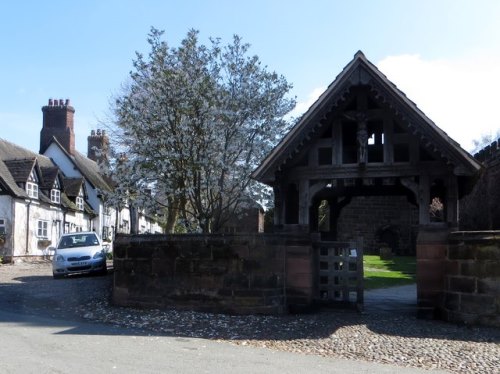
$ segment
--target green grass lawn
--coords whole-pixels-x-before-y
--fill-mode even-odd
[[[378,255],[363,255],[364,273],[364,283],[365,289],[369,289],[384,288],[410,284],[415,283],[416,269],[416,258],[414,257],[402,256],[394,257],[390,260],[381,260]]]

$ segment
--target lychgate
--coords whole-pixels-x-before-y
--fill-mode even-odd
[[[274,222],[277,228],[287,231],[318,233],[313,236],[322,240],[362,242],[365,250],[386,246],[399,253],[417,253],[418,304],[423,309],[438,305],[443,279],[443,266],[445,242],[449,231],[457,228],[459,219],[458,200],[470,190],[481,165],[432,121],[359,51],[351,61],[253,173],[253,178],[272,187],[275,199]],[[319,277],[313,272],[312,298],[319,294]]]

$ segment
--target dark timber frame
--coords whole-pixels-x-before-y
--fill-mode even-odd
[[[329,204],[331,236],[327,240],[336,240],[336,219],[339,213],[355,196],[405,196],[418,210],[419,237],[423,231],[447,231],[458,228],[458,200],[470,190],[481,167],[479,163],[438,127],[367,59],[362,52],[358,52],[327,89],[253,173],[253,178],[272,187],[274,191],[275,201],[274,220],[275,226],[288,230],[307,232],[318,232],[317,216],[320,201],[327,200]],[[430,287],[425,286],[425,261],[420,261],[417,270],[421,274],[419,284],[419,303],[432,298]],[[443,208],[438,222],[434,222],[430,207],[436,197]],[[420,242],[421,246],[427,246],[427,239]],[[419,242],[417,238],[417,257],[419,257]]]

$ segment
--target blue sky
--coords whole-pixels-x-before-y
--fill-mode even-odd
[[[170,45],[176,46],[190,28],[199,29],[201,42],[207,42],[209,37],[219,37],[226,43],[236,33],[252,46],[250,52],[257,55],[268,68],[284,75],[294,87],[291,93],[299,102],[296,114],[305,110],[352,58],[359,49],[436,123],[467,150],[471,150],[472,140],[484,134],[495,133],[500,126],[496,109],[500,98],[500,1],[422,0],[295,1],[261,0],[243,1],[215,0],[113,1],[109,0],[63,1],[4,1],[0,3],[0,46],[2,51],[0,61],[0,137],[38,152],[42,115],[41,108],[51,98],[69,98],[76,110],[75,117],[76,148],[86,153],[86,139],[92,129],[100,128],[100,122],[109,121],[109,102],[127,79],[136,51],[148,53],[146,38],[151,26],[165,30],[165,38]]]

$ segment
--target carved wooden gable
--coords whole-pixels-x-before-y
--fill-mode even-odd
[[[335,178],[364,178],[368,180],[373,177],[411,177],[422,173],[451,174],[458,176],[473,176],[480,168],[480,164],[437,126],[369,61],[365,57],[362,52],[358,52],[330,86],[302,117],[296,125],[275,148],[253,173],[253,178],[270,185],[274,185],[277,179],[292,173],[308,180]]]

